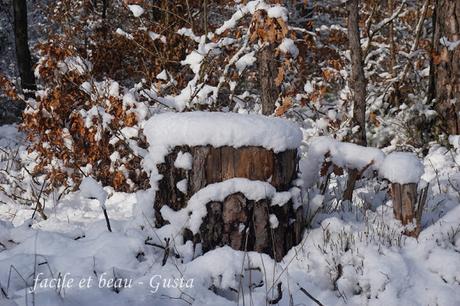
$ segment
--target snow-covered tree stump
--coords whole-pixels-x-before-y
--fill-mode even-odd
[[[155,200],[156,219],[158,225],[163,225],[160,210],[163,205],[167,205],[177,210],[185,207],[191,196],[201,189],[210,184],[224,181],[228,179],[238,177],[261,181],[269,181],[278,191],[286,191],[292,187],[292,182],[297,176],[297,165],[298,161],[296,149],[290,149],[283,152],[275,153],[262,147],[251,146],[236,148],[227,146],[215,148],[211,146],[181,146],[176,148],[165,157],[165,162],[158,166],[159,172],[163,177],[158,184],[159,188]]]
[[[415,208],[417,200],[417,184],[415,183],[402,184],[396,183],[391,183],[391,197],[393,201],[393,210],[395,218],[401,221],[403,225],[406,225],[412,223],[416,215],[416,211]]]
[[[418,196],[417,192],[418,188],[418,183],[423,173],[423,166],[415,154],[404,152],[395,152],[388,155],[384,160],[380,168],[380,174],[391,182],[390,194],[393,202],[393,211],[395,219],[400,220],[402,224],[407,227],[404,233],[411,236],[418,236],[421,229],[421,219],[423,210],[426,200],[428,186],[422,190]]]
[[[319,189],[324,193],[327,187],[328,179],[331,174],[341,175],[344,168],[349,173],[349,177],[343,199],[351,202],[355,183],[361,176],[377,174],[390,182],[390,194],[393,204],[394,219],[400,220],[405,227],[404,233],[408,235],[417,236],[421,230],[421,218],[427,195],[428,185],[418,192],[418,184],[424,171],[423,165],[415,154],[406,152],[396,152],[386,155],[379,148],[366,147],[338,141],[328,137],[317,137],[311,141],[307,156],[301,163],[301,174],[305,188],[310,188],[321,181],[321,176],[326,177]]]
[[[153,176],[159,178],[155,183],[157,188],[154,205],[156,226],[161,227],[168,224],[180,229],[185,239],[200,243],[204,252],[227,244],[237,250],[265,252],[280,261],[290,248],[300,242],[304,225],[303,210],[300,200],[300,190],[292,184],[297,177],[298,165],[297,149],[302,137],[300,130],[294,125],[285,120],[254,115],[192,112],[190,113],[171,113],[154,116],[147,124],[145,130],[150,146],[149,151],[156,167],[153,171]]]

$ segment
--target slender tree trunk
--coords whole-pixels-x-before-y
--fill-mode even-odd
[[[360,35],[358,22],[359,22],[359,0],[349,0],[347,4],[349,13],[348,24],[348,32],[349,46],[351,54],[351,62],[352,68],[350,82],[353,100],[353,126],[358,126],[359,130],[354,134],[354,139],[357,144],[367,146],[365,123],[366,99],[366,81],[364,73],[362,51],[360,41]]]
[[[260,86],[261,96],[262,113],[265,115],[272,115],[275,109],[275,105],[278,95],[278,90],[274,80],[275,80],[277,72],[277,66],[274,60],[274,56],[273,47],[269,44],[262,49],[258,54],[258,62],[259,82]]]
[[[441,125],[448,134],[460,134],[460,57],[460,46],[454,43],[460,41],[460,0],[438,0],[435,7],[436,15],[433,55],[433,63],[435,84],[436,102],[436,109],[440,117]]]
[[[391,74],[392,77],[395,77],[396,75],[394,68],[396,64],[396,49],[394,37],[394,27],[393,22],[392,20],[389,24],[389,30],[390,50],[390,57],[389,70]],[[393,0],[388,0],[388,4],[389,16],[392,16],[394,12],[393,11]]]
[[[390,49],[390,53],[389,70],[391,75],[393,79],[396,77],[396,72],[394,68],[396,65],[396,53],[395,34],[393,21],[392,20],[389,24],[389,31]],[[399,98],[400,94],[399,93],[399,84],[396,84],[396,86],[394,86],[394,92],[391,94],[390,99],[392,105],[396,107],[399,107]],[[392,16],[394,12],[393,7],[393,0],[388,0],[389,16]]]
[[[431,104],[436,97],[436,86],[435,73],[434,56],[433,58],[434,53],[436,37],[436,28],[437,30],[436,21],[436,8],[438,5],[438,0],[434,0],[434,8],[432,16],[432,21],[433,33],[431,41],[431,45],[432,51],[430,55],[430,69],[429,84],[427,94],[427,102]]]
[[[204,0],[203,3],[203,23],[204,33],[207,38],[208,30],[208,0]]]
[[[351,73],[350,84],[353,102],[353,117],[352,124],[353,128],[358,127],[360,128],[353,134],[354,142],[360,145],[367,146],[365,122],[366,100],[366,82],[363,65],[362,51],[360,42],[359,21],[359,0],[349,0],[347,4],[349,13],[348,24],[348,34],[349,46],[351,54]],[[359,179],[359,171],[355,169],[350,169],[348,173],[348,178],[347,187],[342,198],[345,201],[351,201],[356,180]]]
[[[102,7],[103,5],[102,12],[102,18],[106,18],[107,14],[108,4],[108,0],[102,0]]]
[[[13,0],[14,22],[14,27],[16,46],[16,56],[18,69],[21,80],[21,85],[22,89],[31,90],[35,90],[35,79],[34,74],[32,68],[32,64],[30,52],[28,44],[28,34],[27,11],[26,0]]]

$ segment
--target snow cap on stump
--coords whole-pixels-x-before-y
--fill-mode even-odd
[[[207,112],[195,111],[197,112],[175,113],[165,113],[154,116],[148,120],[144,127],[144,132],[151,147],[155,147],[172,148],[176,146],[186,145],[193,146],[201,146],[210,145],[215,148],[225,146],[237,148],[245,146],[259,146],[274,151],[275,153],[300,147],[302,139],[302,134],[299,128],[294,124],[285,119],[269,117],[252,114],[245,114],[214,112]]]
[[[404,152],[393,152],[386,156],[381,165],[380,164],[379,174],[386,179],[393,183],[398,183],[402,185],[412,183],[418,183],[420,179],[424,172],[424,168],[421,162],[414,153]]]

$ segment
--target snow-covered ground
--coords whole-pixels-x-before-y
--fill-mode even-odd
[[[165,257],[166,242],[159,237],[165,236],[161,229],[156,229],[148,217],[138,218],[136,206],[152,200],[148,191],[131,194],[115,192],[109,187],[104,188],[108,197],[105,203],[113,232],[108,231],[100,203],[97,199],[88,199],[88,190],[71,192],[61,197],[51,195],[45,202],[46,221],[34,211],[36,203],[26,205],[8,196],[9,182],[0,174],[0,187],[6,190],[0,193],[0,305],[234,305],[266,305],[270,302],[281,305],[316,305],[305,291],[325,305],[460,305],[460,196],[459,151],[434,145],[425,159],[422,181],[430,183],[427,206],[422,220],[423,230],[418,239],[402,236],[400,227],[393,219],[391,204],[386,194],[385,184],[370,179],[357,185],[353,205],[341,207],[331,194],[321,195],[314,190],[304,197],[310,208],[311,223],[301,244],[293,249],[279,264],[266,255],[252,252],[246,253],[223,247],[202,255],[199,250],[191,253],[188,244],[170,248],[169,256]],[[26,155],[20,135],[14,126],[1,126],[0,131],[1,169],[11,169],[10,152],[20,151],[19,155]],[[331,190],[339,189],[342,182],[338,179],[331,182]]]

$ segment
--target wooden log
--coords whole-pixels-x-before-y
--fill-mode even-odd
[[[417,194],[417,184],[413,183],[409,183],[411,184],[406,184],[402,185],[401,190],[401,214],[402,212],[401,219],[403,224],[409,224],[413,222],[416,217]]]
[[[395,218],[401,221],[403,225],[406,225],[412,223],[416,217],[417,195],[417,183],[411,183],[407,184],[391,183],[391,194],[393,202],[393,209]]]
[[[206,252],[220,246],[228,245],[237,250],[246,251],[255,251],[268,254],[279,261],[283,258],[290,249],[301,241],[303,233],[304,223],[303,210],[300,206],[296,211],[289,202],[282,206],[271,206],[269,200],[252,201],[247,199],[240,193],[236,193],[228,196],[223,202],[211,202],[207,204],[207,215],[204,219],[200,229],[200,233],[197,241],[202,243],[202,250]],[[278,220],[278,227],[272,228],[270,221],[270,215],[275,215]]]
[[[402,184],[396,183],[391,183],[391,195],[393,203],[393,210],[395,219],[400,220],[403,225],[413,224],[415,228],[404,231],[404,234],[411,236],[417,237],[421,230],[421,220],[424,204],[425,206],[427,187],[423,189],[419,198],[417,195],[417,184],[415,183]]]
[[[188,201],[193,194],[210,184],[237,177],[247,178],[253,180],[268,181],[279,191],[288,191],[292,186],[292,181],[297,177],[298,163],[297,149],[276,153],[264,148],[251,146],[236,148],[226,146],[215,148],[208,146],[197,146],[193,147],[181,146],[176,148],[165,157],[165,162],[159,165],[159,172],[163,177],[159,183],[154,205],[157,226],[161,226],[165,223],[159,212],[163,205],[167,205],[176,211],[185,207]],[[179,152],[189,152],[192,156],[192,169],[186,170],[174,167],[174,163]],[[182,193],[176,186],[178,182],[185,179],[188,187],[186,193]]]
[[[233,178],[245,178],[269,183],[278,191],[287,191],[293,187],[292,181],[297,177],[298,163],[297,149],[276,153],[265,148],[251,146],[236,148],[226,146],[217,148],[206,146],[197,146],[193,147],[181,146],[173,149],[165,158],[165,162],[157,167],[162,177],[159,183],[154,205],[157,227],[163,226],[166,222],[162,217],[160,211],[165,204],[176,211],[186,207],[188,200],[198,191],[211,184],[220,182]],[[221,202],[212,201],[206,204],[207,210],[207,215],[200,228],[199,234],[184,233],[184,239],[201,243],[204,253],[219,246],[228,245],[237,250],[256,251],[269,254],[277,260],[281,260],[291,248],[301,240],[304,227],[303,208],[294,209],[291,202],[281,206],[271,206],[271,199],[263,199],[259,201],[248,200],[242,193],[236,193],[228,196]],[[191,169],[176,168],[174,164],[179,153],[189,152],[192,157]],[[177,183],[185,179],[187,183],[187,191],[179,190]],[[270,215],[275,215],[279,223],[276,228],[271,228]]]

